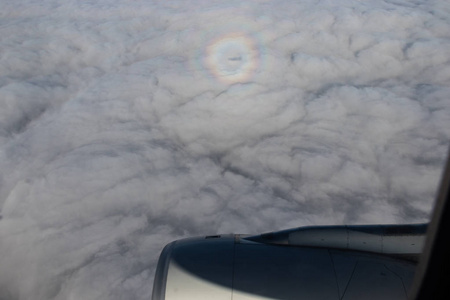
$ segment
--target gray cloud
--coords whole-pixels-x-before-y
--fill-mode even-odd
[[[450,10],[445,1],[423,2],[344,2],[240,1],[173,1],[105,1],[25,2],[4,1],[0,6],[0,210],[0,299],[149,299],[158,255],[164,244],[181,237],[220,233],[255,233],[313,224],[426,222],[429,216],[450,136]]]

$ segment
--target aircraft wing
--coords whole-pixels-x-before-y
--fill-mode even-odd
[[[198,299],[231,299],[235,300],[266,299],[342,299],[346,300],[361,299],[407,299],[409,290],[413,280],[418,256],[422,251],[427,224],[412,224],[406,225],[327,226],[305,227],[253,236],[237,235],[222,235],[193,238],[176,241],[167,245],[161,253],[154,282],[153,300]]]

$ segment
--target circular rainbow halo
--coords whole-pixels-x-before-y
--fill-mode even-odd
[[[214,77],[220,81],[227,84],[248,82],[252,77],[259,63],[259,53],[252,39],[243,33],[239,32],[230,33],[213,40],[206,48],[205,64]]]

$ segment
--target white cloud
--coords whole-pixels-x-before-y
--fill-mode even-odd
[[[149,299],[157,257],[164,244],[180,237],[220,233],[255,233],[311,224],[423,222],[428,218],[449,141],[450,103],[450,9],[444,0],[431,3],[342,1],[336,2],[208,1],[84,1],[2,2],[0,9],[0,197],[0,295],[5,299]]]

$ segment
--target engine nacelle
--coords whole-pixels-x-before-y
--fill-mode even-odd
[[[251,237],[239,235],[210,236],[180,240],[168,244],[161,253],[154,282],[153,300],[179,300],[183,299],[208,300],[291,299],[337,299],[350,300],[373,299],[393,300],[406,299],[414,276],[416,262],[378,253],[356,250],[348,247],[351,243],[344,243],[347,247],[331,247],[323,243],[322,238],[314,238],[312,247],[306,244],[306,239],[300,239],[299,230],[310,240],[311,235],[302,228],[270,234],[274,243],[262,242],[267,235]],[[406,240],[410,243],[418,243],[421,250],[426,225],[414,225],[413,231]],[[311,227],[314,232],[319,232],[325,236],[343,227]],[[379,227],[373,226],[374,232],[370,233],[370,225],[363,228],[364,236],[368,234],[373,242],[374,235],[384,235]],[[281,242],[283,234],[286,238],[286,233],[291,234],[300,245],[291,245]],[[391,231],[388,240],[396,242]],[[406,247],[409,255],[413,254],[410,247]],[[368,245],[364,241],[360,239],[361,245]],[[405,232],[400,232],[398,236],[405,236]],[[386,246],[391,252],[394,248]],[[351,236],[358,235],[354,231]],[[327,233],[326,228],[332,229]]]

